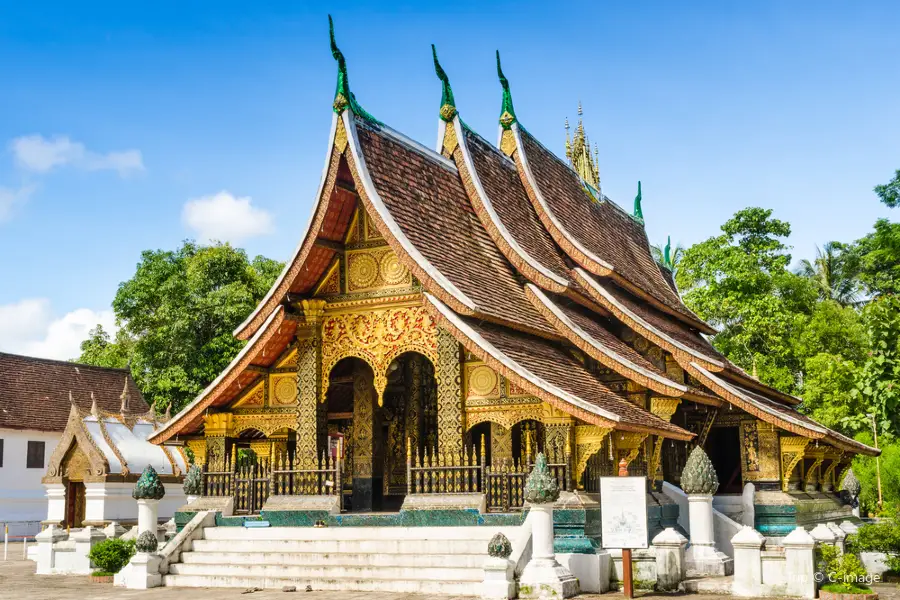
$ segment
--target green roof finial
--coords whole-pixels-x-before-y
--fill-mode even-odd
[[[496,55],[498,76],[503,90],[502,109],[501,107],[500,123],[503,128],[508,130],[517,120],[513,106],[508,80],[503,74],[501,66],[499,50],[497,50]]]
[[[637,194],[634,200],[634,210],[633,214],[634,218],[642,222],[644,217],[643,216],[641,202],[642,204],[642,196],[641,181],[638,181],[638,189]]]
[[[664,249],[663,260],[665,266],[670,270],[673,268],[671,256],[671,237],[667,235],[667,243]]]
[[[329,14],[329,31],[331,51],[334,58],[338,64],[338,75],[333,105],[333,110],[339,114],[345,110],[351,104],[351,98],[345,58],[340,50],[337,46],[335,38],[333,20]]]
[[[435,45],[431,44],[432,49],[435,72],[442,83],[442,92],[440,112],[440,118],[446,122],[452,121],[457,112],[453,93],[450,85],[448,76],[441,66],[437,57]]]

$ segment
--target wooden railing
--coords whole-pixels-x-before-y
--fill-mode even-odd
[[[287,453],[279,453],[272,459],[249,456],[240,458],[234,455],[206,464],[203,468],[201,478],[203,496],[234,497],[234,513],[258,513],[270,495],[329,495],[340,494],[342,459],[326,454],[316,457],[310,456],[305,459],[297,456],[290,457]]]
[[[442,453],[425,450],[420,458],[418,448],[412,449],[409,438],[407,444],[407,494],[460,494],[481,492],[483,484],[485,468],[485,458],[483,453],[479,456],[474,448],[464,449],[462,453]]]
[[[461,453],[444,453],[426,450],[420,455],[418,448],[412,448],[408,439],[407,448],[407,494],[452,494],[485,493],[488,511],[500,512],[517,511],[524,507],[524,492],[525,482],[533,467],[533,456],[523,460],[497,459],[488,465],[483,450],[480,454],[473,448],[464,449]],[[548,455],[548,466],[562,491],[571,490],[568,452]]]

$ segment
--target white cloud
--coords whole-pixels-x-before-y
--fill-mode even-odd
[[[251,197],[236,197],[224,190],[216,194],[189,200],[183,207],[182,218],[185,225],[194,230],[202,241],[214,240],[237,243],[248,238],[268,234],[273,231],[272,217],[268,212],[252,205]]]
[[[0,224],[10,219],[14,211],[18,206],[27,202],[30,197],[37,187],[33,185],[27,185],[18,189],[14,189],[0,186]]]
[[[13,353],[52,359],[67,360],[78,357],[80,353],[80,343],[88,338],[89,331],[99,324],[113,337],[117,329],[114,315],[111,310],[96,311],[85,308],[80,308],[66,314],[60,318],[55,318],[50,301],[45,298],[30,298],[12,304],[0,305],[0,350]]]
[[[49,172],[56,167],[68,165],[85,170],[116,170],[122,177],[144,170],[141,151],[137,150],[115,151],[104,154],[97,153],[87,149],[84,144],[72,140],[66,136],[57,136],[46,138],[38,134],[15,138],[9,145],[18,166],[26,170],[41,173]]]

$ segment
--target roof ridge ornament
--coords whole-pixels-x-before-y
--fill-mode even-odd
[[[498,75],[503,91],[501,114],[499,120],[501,125],[505,130],[509,130],[513,124],[517,122],[517,118],[514,109],[508,80],[502,72],[499,50],[496,50],[496,58]]]
[[[92,416],[99,419],[100,415],[98,406],[93,390],[90,394],[91,400],[91,407],[90,411]],[[70,393],[70,400],[71,398],[71,391]]]
[[[128,386],[128,377],[126,374],[124,381],[124,385],[123,390],[120,396],[121,402],[120,409],[120,413],[124,416],[128,409],[128,405],[130,396]]]
[[[442,90],[440,112],[440,118],[446,122],[451,122],[458,112],[456,107],[453,93],[450,85],[448,76],[440,64],[436,52],[436,48],[433,43],[431,46],[433,57],[435,72],[437,76],[442,82]]]
[[[350,90],[348,73],[345,58],[343,54],[337,46],[334,33],[333,17],[328,14],[329,24],[329,32],[331,52],[338,65],[338,74],[333,105],[333,109],[335,113],[340,114],[348,108],[356,115],[364,118],[375,123],[380,124],[381,123],[361,107],[354,95]]]
[[[637,194],[634,200],[633,217],[642,223],[644,222],[644,218],[642,210],[642,191],[641,182],[639,179]]]
[[[673,267],[671,253],[671,238],[670,234],[667,238],[667,243],[664,249],[663,254],[663,258],[664,266],[673,272]]]

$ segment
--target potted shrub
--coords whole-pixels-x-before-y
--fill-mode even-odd
[[[848,552],[841,554],[834,546],[824,545],[818,549],[821,570],[824,575],[823,584],[819,591],[819,600],[878,600],[878,595],[866,584],[871,580],[863,564],[856,555]]]
[[[123,540],[119,538],[111,538],[95,545],[90,551],[88,556],[92,562],[98,569],[91,576],[91,581],[99,583],[112,583],[114,575],[124,567],[135,553],[135,540]]]

